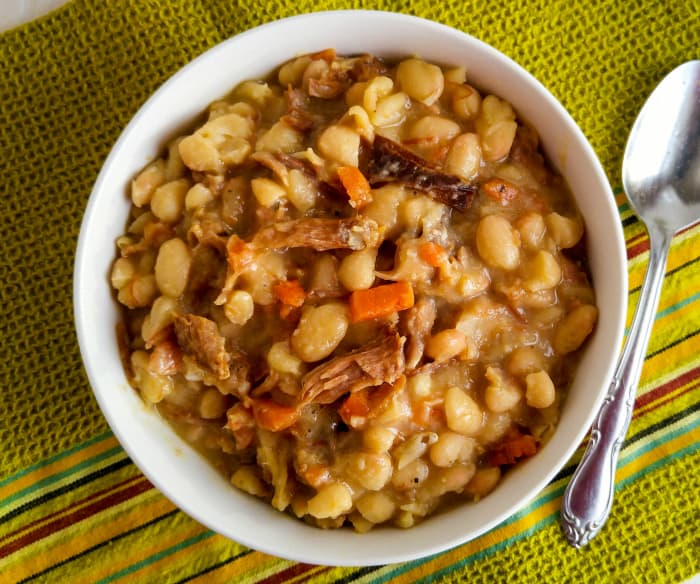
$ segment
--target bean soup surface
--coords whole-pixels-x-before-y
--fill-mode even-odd
[[[552,436],[584,342],[596,325],[597,309],[586,265],[584,225],[564,180],[546,164],[536,131],[518,119],[509,102],[471,87],[464,68],[442,67],[413,57],[392,64],[370,55],[343,57],[331,49],[289,60],[264,81],[247,80],[210,106],[192,133],[178,137],[131,184],[132,218],[118,245],[110,279],[126,317],[119,333],[128,380],[186,440],[207,456],[235,486],[321,528],[351,525],[360,533],[384,522],[407,528],[444,506],[487,496],[508,468],[533,455]]]

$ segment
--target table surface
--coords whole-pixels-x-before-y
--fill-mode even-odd
[[[266,6],[259,14],[242,3],[224,0],[153,2],[66,0],[3,1],[0,27],[0,61],[10,64],[0,74],[0,193],[5,196],[0,232],[14,235],[0,243],[0,299],[4,309],[0,332],[0,354],[15,357],[0,368],[0,386],[7,392],[0,409],[0,568],[3,582],[116,582],[246,581],[255,582],[342,582],[483,581],[680,582],[700,572],[700,337],[700,226],[686,231],[674,239],[659,310],[638,393],[633,422],[622,451],[617,477],[616,505],[602,534],[585,550],[576,552],[565,545],[557,527],[560,497],[582,449],[528,508],[477,540],[434,557],[398,565],[345,569],[297,564],[255,552],[210,532],[175,508],[143,476],[120,447],[98,410],[81,367],[71,322],[71,261],[82,213],[97,172],[119,132],[149,94],[184,63],[230,35],[281,16],[312,9],[357,7],[344,2],[300,2]],[[646,231],[631,212],[620,185],[619,168],[627,131],[646,96],[665,73],[686,59],[697,58],[700,44],[700,6],[695,2],[619,6],[613,1],[508,3],[488,10],[469,0],[444,7],[417,1],[412,13],[453,25],[494,45],[535,74],[567,107],[591,141],[608,174],[625,231],[629,263],[630,321],[648,257]],[[407,4],[381,1],[378,8],[402,10]],[[183,21],[189,24],[187,39],[177,34]]]

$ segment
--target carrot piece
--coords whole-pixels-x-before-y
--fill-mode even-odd
[[[362,389],[351,393],[346,399],[340,407],[338,411],[341,418],[348,426],[357,429],[361,429],[365,424],[367,420],[374,418],[381,414],[386,408],[394,394],[402,390],[406,384],[406,377],[402,375],[393,384],[385,383],[377,387]]]
[[[337,169],[339,178],[349,197],[351,206],[357,209],[361,209],[372,201],[372,193],[371,188],[366,178],[358,168],[351,166],[342,166]]]
[[[295,407],[282,405],[270,399],[258,399],[252,401],[252,408],[256,423],[263,428],[275,432],[287,429],[293,425],[298,419],[299,413]]]
[[[273,290],[277,298],[285,305],[293,307],[298,307],[302,306],[306,297],[306,293],[298,280],[285,280],[279,282],[274,285]]]
[[[489,455],[489,461],[493,466],[508,465],[512,465],[520,459],[534,455],[537,452],[538,446],[537,440],[531,435],[527,434],[521,434],[517,431],[509,434],[506,439],[494,448]]]
[[[318,489],[319,488],[330,480],[331,476],[327,466],[320,464],[314,464],[303,470],[298,474],[311,486]]]
[[[228,264],[233,272],[239,272],[253,261],[254,257],[254,253],[252,247],[234,233],[228,238],[226,246],[226,251]]]
[[[481,185],[481,188],[488,197],[504,205],[510,202],[518,196],[519,190],[517,186],[503,179],[497,178],[492,178]]]
[[[432,267],[439,267],[444,263],[447,257],[446,250],[441,245],[431,241],[427,241],[419,246],[418,253],[420,258]]]
[[[407,309],[414,305],[414,295],[411,283],[400,281],[395,283],[377,286],[373,288],[353,291],[349,298],[350,322],[359,322],[389,315],[393,313]]]
[[[339,414],[347,426],[354,427],[354,423],[357,418],[364,418],[370,413],[369,392],[366,388],[355,392],[351,393],[338,410]]]

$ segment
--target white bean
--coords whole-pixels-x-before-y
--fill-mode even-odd
[[[351,510],[353,503],[351,493],[347,486],[341,483],[331,483],[320,488],[315,496],[308,501],[308,513],[314,517],[319,518],[335,518]]]
[[[346,256],[341,263],[338,272],[338,277],[342,285],[348,290],[352,291],[356,290],[367,289],[371,287],[375,278],[375,264],[377,253],[377,248],[365,248],[365,249],[353,252]]]
[[[493,214],[483,217],[479,222],[476,232],[476,244],[479,255],[488,266],[509,270],[515,269],[520,264],[520,237],[508,220],[502,215]]]
[[[326,357],[332,353],[344,337],[349,324],[349,314],[346,304],[337,302],[332,302],[323,305],[307,308],[303,313],[299,323],[291,338],[291,344],[294,351],[303,361],[310,362],[317,361]]]
[[[481,427],[483,423],[483,411],[473,398],[460,388],[455,386],[450,386],[445,395],[444,406],[448,428],[461,434],[470,435],[475,434]]]
[[[161,292],[175,298],[181,295],[184,291],[187,284],[191,262],[191,252],[187,245],[180,238],[173,238],[163,243],[159,249],[155,267],[155,275],[156,281]]]

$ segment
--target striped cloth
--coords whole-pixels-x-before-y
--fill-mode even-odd
[[[700,8],[697,1],[619,4],[613,0],[540,0],[527,4],[513,0],[486,7],[475,0],[443,3],[384,1],[374,3],[300,0],[256,5],[234,0],[113,0],[109,2],[75,0],[46,18],[0,35],[0,285],[0,582],[434,582],[679,582],[700,571],[700,226],[688,229],[674,239],[660,305],[639,388],[631,429],[621,453],[614,510],[601,534],[585,550],[575,551],[564,542],[557,520],[561,496],[582,449],[527,508],[478,539],[453,550],[421,560],[396,565],[338,568],[299,564],[256,552],[216,535],[175,508],[143,476],[120,447],[99,412],[81,368],[70,308],[72,259],[82,213],[99,168],[120,131],[151,92],[188,60],[230,35],[279,17],[309,10],[362,7],[402,10],[452,25],[485,40],[512,57],[543,81],[573,114],[599,154],[613,186],[619,185],[619,169],[626,133],[646,96],[667,71],[696,55],[700,42]],[[631,319],[648,258],[648,240],[619,187],[614,192],[628,244]]]

